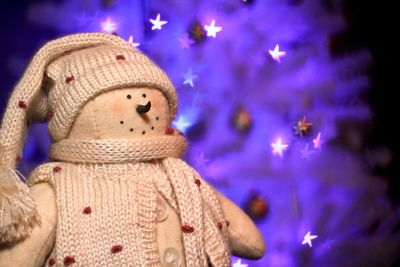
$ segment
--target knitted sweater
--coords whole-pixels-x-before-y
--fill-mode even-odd
[[[62,141],[53,146],[51,154],[58,161],[40,166],[32,173],[29,184],[47,181],[55,188],[58,211],[58,221],[55,244],[45,266],[160,266],[164,264],[157,247],[157,196],[161,194],[179,215],[181,223],[181,229],[170,229],[182,233],[184,253],[183,264],[187,266],[206,266],[210,263],[214,266],[230,266],[227,235],[222,210],[212,189],[192,168],[177,158],[185,146],[183,136],[168,136],[141,140]]]

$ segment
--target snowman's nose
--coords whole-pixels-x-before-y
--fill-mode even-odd
[[[143,114],[148,112],[151,108],[151,103],[149,100],[148,103],[145,105],[137,105],[136,110],[139,114]]]

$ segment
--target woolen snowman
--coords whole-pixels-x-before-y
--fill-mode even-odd
[[[175,89],[165,73],[142,53],[117,36],[100,33],[82,33],[63,37],[48,43],[37,52],[12,94],[5,112],[0,132],[0,244],[0,267],[59,266],[217,266],[230,266],[230,254],[250,258],[261,258],[265,250],[263,239],[253,222],[234,204],[215,190],[193,169],[180,159],[186,148],[185,136],[169,126],[176,113],[177,101]],[[40,165],[30,175],[26,184],[20,181],[15,167],[22,154],[25,134],[30,123],[47,121],[52,143],[49,154],[50,162]]]

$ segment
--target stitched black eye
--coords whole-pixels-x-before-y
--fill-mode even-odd
[[[120,121],[120,124],[124,124],[124,121]]]
[[[129,93],[127,96],[127,99],[131,99],[132,97]]]
[[[143,98],[146,98],[148,96],[146,94],[142,94]]]

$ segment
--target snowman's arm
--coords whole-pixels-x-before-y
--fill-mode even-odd
[[[32,196],[35,202],[41,220],[41,224],[34,227],[30,236],[22,241],[9,247],[0,247],[0,267],[39,267],[43,266],[47,256],[51,251],[53,247],[55,239],[55,233],[57,220],[56,199],[53,187],[49,183],[45,182],[43,183],[35,184],[30,188]]]
[[[220,202],[226,219],[229,222],[228,231],[232,253],[233,255],[246,258],[253,259],[259,259],[264,255],[266,248],[263,238],[261,234],[258,230],[256,226],[253,222],[240,208],[227,198],[220,193],[215,190],[215,191]]]

